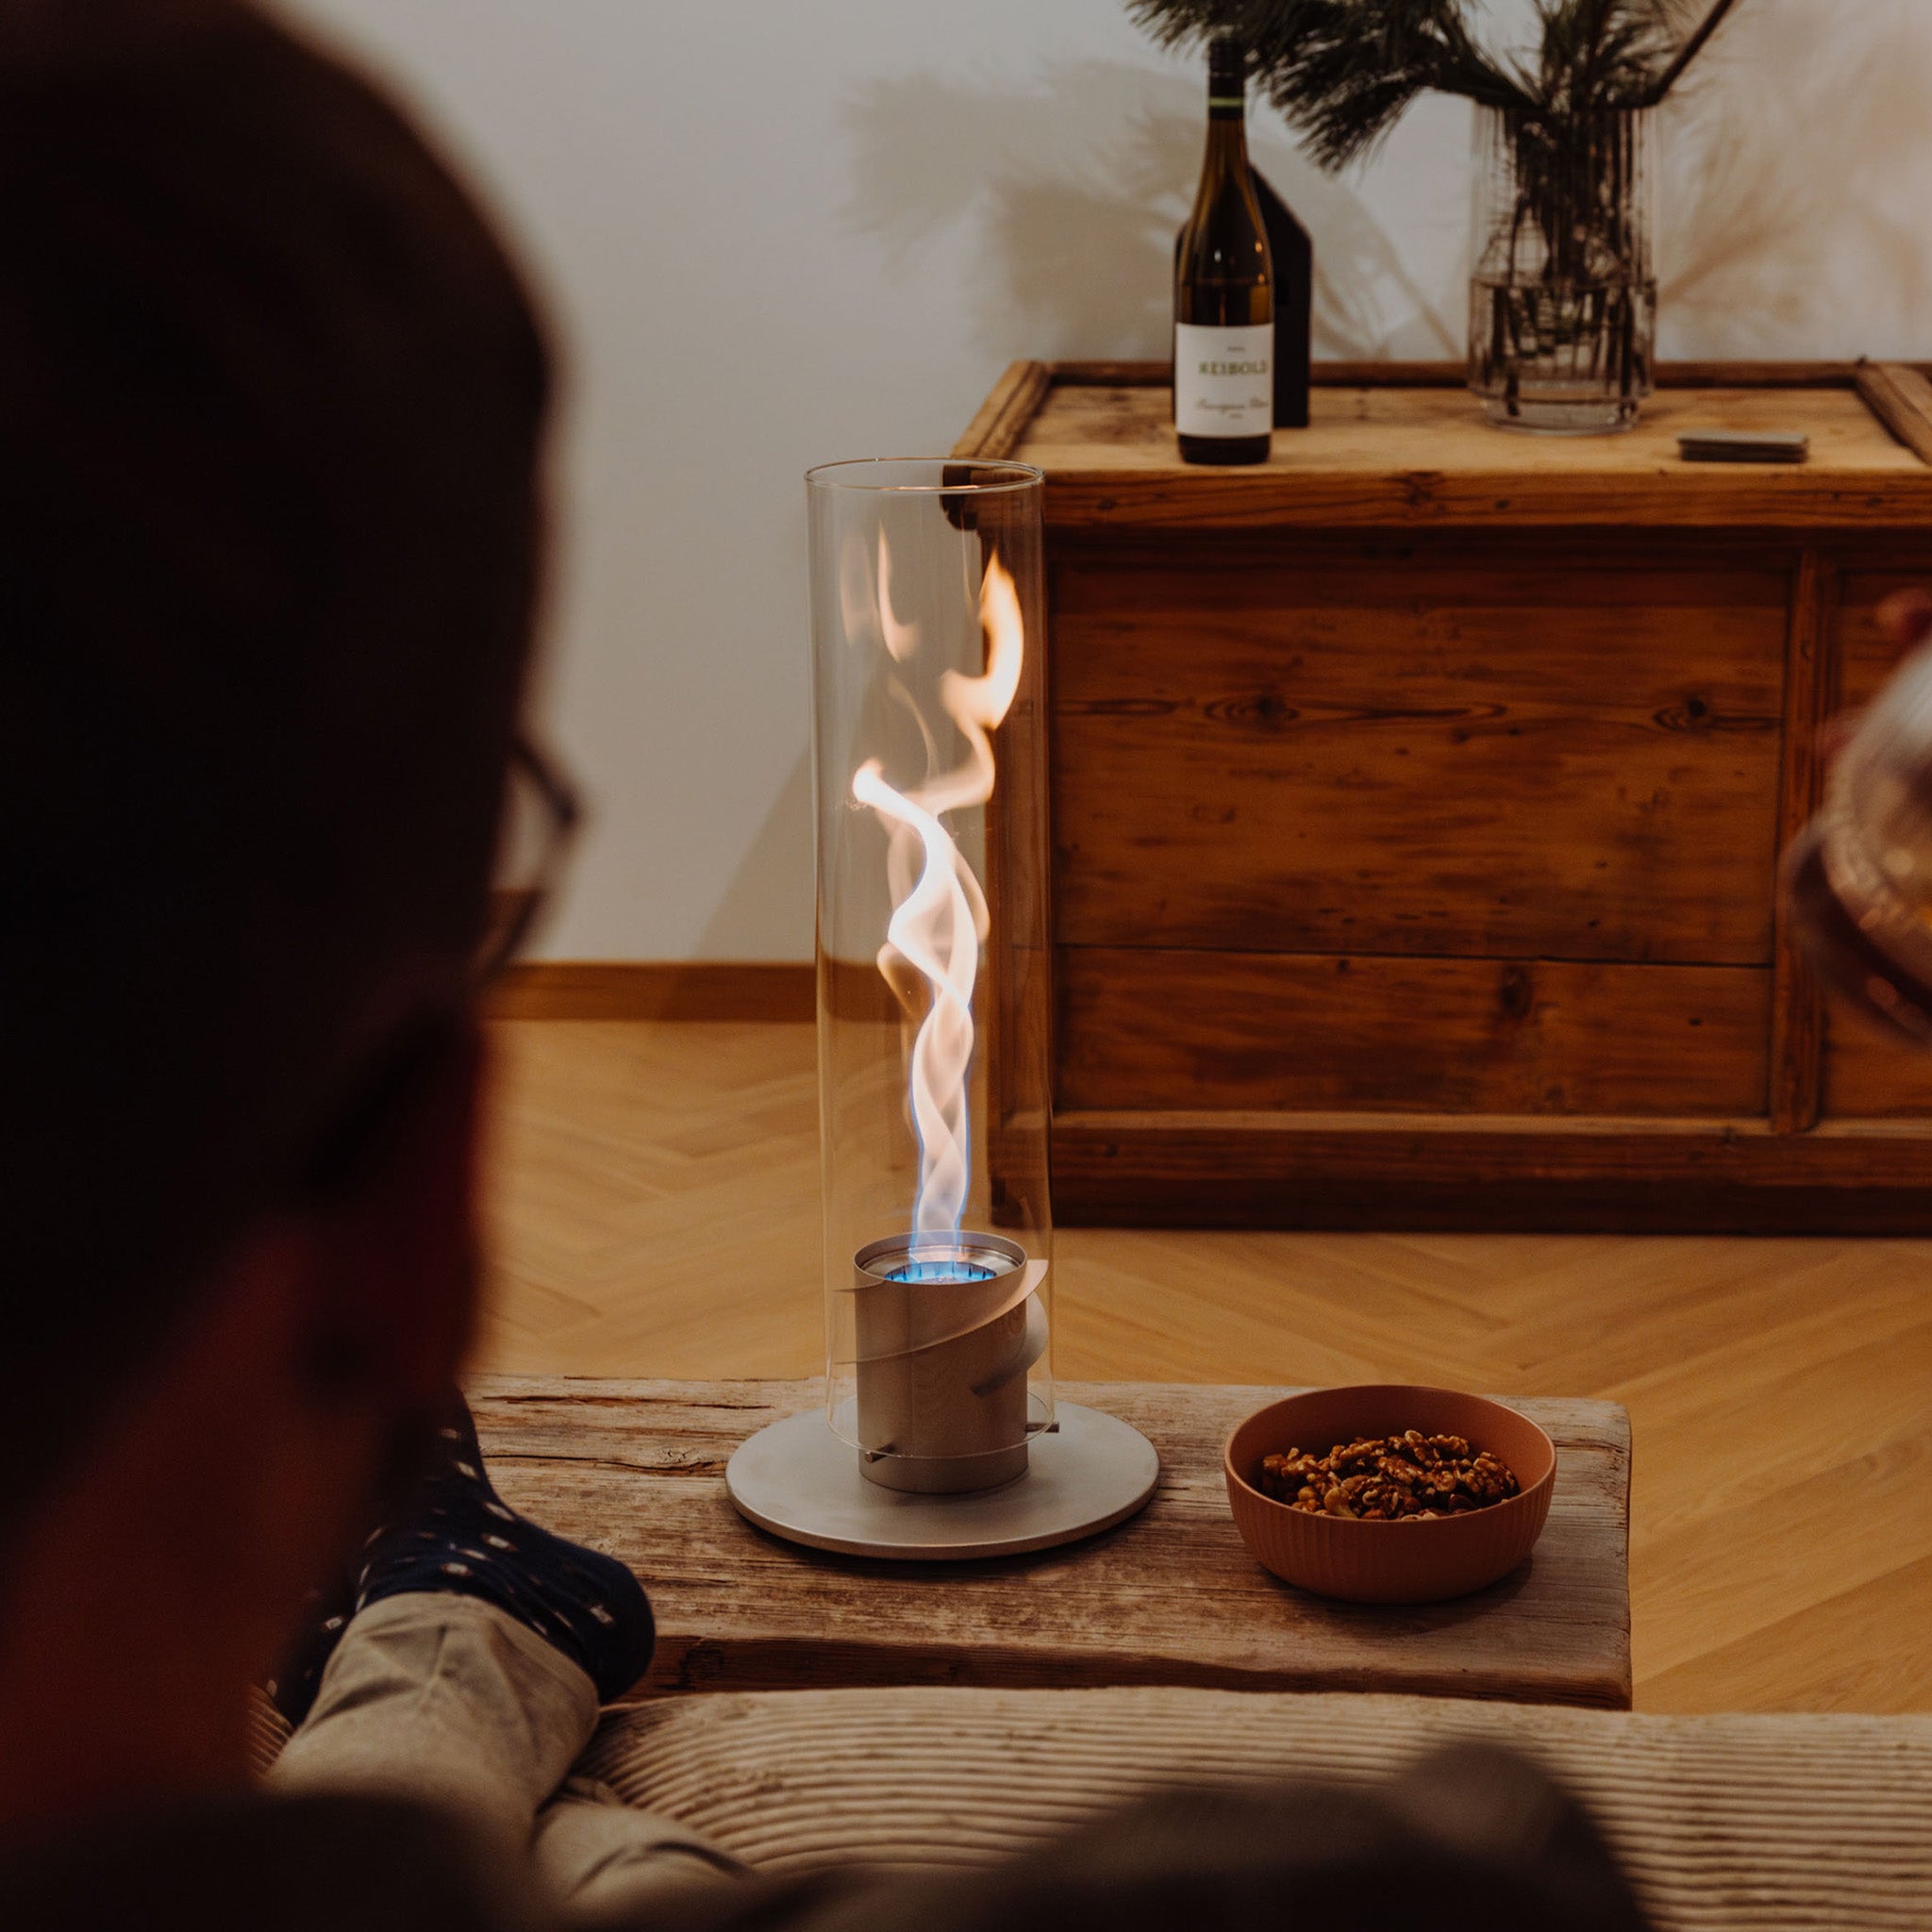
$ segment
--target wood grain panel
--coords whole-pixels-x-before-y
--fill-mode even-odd
[[[1383,1115],[1066,1110],[1053,1122],[1056,1213],[1062,1224],[1115,1226],[1635,1232],[1932,1234],[1932,1134],[1922,1130],[1835,1136],[1827,1126],[1801,1136],[1774,1136],[1762,1121]]]
[[[1054,571],[1056,922],[1062,942],[1764,964],[1769,960],[1788,574],[1722,562],[1657,567],[1609,547],[1592,567],[1498,561],[1438,543],[1377,546],[1341,540],[1271,567],[1069,558]]]
[[[1009,457],[1048,391],[1052,378],[1051,365],[1036,360],[1017,360],[1009,364],[952,451],[954,457],[995,459]]]
[[[1741,1117],[1764,1110],[1770,978],[1763,969],[1212,953],[1074,948],[1058,956],[1062,994],[1058,1106],[1078,1108],[1281,1108],[1306,1111]]]
[[[1840,1118],[1932,1118],[1932,1057],[1920,1053],[1836,1005],[1826,1014],[1823,1107],[1827,1116]],[[1868,704],[1895,668],[1900,653],[1877,621],[1878,605],[1901,589],[1932,587],[1932,546],[1928,546],[1927,568],[1923,573],[1863,571],[1846,575],[1836,618],[1844,706],[1849,709]]]
[[[1321,386],[1312,393],[1309,428],[1277,433],[1268,463],[1209,472],[1178,462],[1165,386],[1058,382],[1047,391],[1012,454],[1047,470],[1046,518],[1051,528],[1091,531],[1472,526],[1535,528],[1768,528],[1857,531],[1932,519],[1932,469],[1895,440],[1851,387],[1677,389],[1657,394],[1629,435],[1593,441],[1584,456],[1564,440],[1514,436],[1490,428],[1469,395],[1452,389]],[[1812,440],[1807,463],[1778,466],[1685,463],[1675,441],[1685,430],[1788,428],[1796,423]]]
[[[1815,548],[1807,548],[1798,560],[1791,591],[1787,650],[1777,833],[1780,850],[1795,838],[1815,811],[1822,794],[1824,725],[1837,703],[1837,656],[1832,623],[1838,593],[1838,574],[1824,563]],[[1807,1132],[1818,1120],[1822,1102],[1824,1015],[1823,988],[1809,964],[1787,906],[1781,896],[1774,898],[1769,1112],[1774,1132]]]
[[[1921,371],[1901,363],[1860,363],[1856,381],[1860,396],[1890,431],[1924,462],[1932,463],[1932,385]]]
[[[1881,1034],[1874,1024],[1835,1008],[1827,1019],[1824,1104],[1828,1118],[1932,1120],[1932,1058],[1893,1036]]]

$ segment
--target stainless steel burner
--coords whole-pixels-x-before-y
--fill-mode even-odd
[[[950,1493],[988,1489],[1012,1481],[1026,1470],[1028,1450],[1027,1372],[1046,1348],[1046,1318],[1035,1293],[1045,1271],[1030,1267],[1024,1248],[1004,1237],[969,1232],[945,1241],[919,1235],[871,1241],[854,1257],[857,1353],[857,1432],[863,1475],[882,1487],[922,1493]]]

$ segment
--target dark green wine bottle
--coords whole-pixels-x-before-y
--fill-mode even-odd
[[[1174,411],[1181,458],[1190,462],[1233,464],[1264,462],[1270,454],[1274,406],[1274,274],[1263,218],[1252,183],[1246,149],[1244,116],[1246,50],[1239,39],[1223,33],[1210,43],[1208,142],[1199,189],[1176,249],[1174,308]]]

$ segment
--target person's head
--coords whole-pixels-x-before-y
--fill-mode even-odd
[[[0,1331],[0,1725],[10,1683],[58,1678],[56,1628],[110,1613],[54,1602],[78,1590],[76,1537],[180,1514],[92,1557],[134,1590],[188,1531],[209,1654],[258,1650],[365,1496],[388,1449],[452,1374],[471,1320],[470,1118],[475,1062],[469,962],[480,939],[539,572],[547,356],[527,297],[484,219],[404,119],[366,84],[238,0],[0,0],[0,1212],[8,1274]],[[96,1661],[124,1690],[146,1666],[138,1655]]]

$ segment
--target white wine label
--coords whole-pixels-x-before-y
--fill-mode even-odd
[[[1176,430],[1182,435],[1203,437],[1247,437],[1269,434],[1273,426],[1272,325],[1216,327],[1178,323],[1174,324],[1174,396]]]

